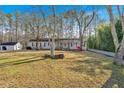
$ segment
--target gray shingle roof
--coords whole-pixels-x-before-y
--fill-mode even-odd
[[[1,43],[0,45],[15,45],[19,42],[3,42],[5,43]]]
[[[78,38],[70,38],[72,39],[66,38],[61,38],[59,39],[55,39],[55,41],[62,40],[81,40]],[[42,38],[44,39],[35,40],[37,39],[32,39],[29,41],[48,41],[50,39],[46,38]]]

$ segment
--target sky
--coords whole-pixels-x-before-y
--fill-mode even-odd
[[[2,10],[7,13],[9,13],[14,11],[18,9],[18,10],[22,11],[26,10],[30,10],[32,6],[30,5],[0,5],[0,10]],[[65,11],[69,9],[75,8],[77,6],[73,5],[57,5],[57,9],[58,9],[60,13]],[[86,10],[90,11],[91,10],[91,6],[87,6],[85,5],[82,7]],[[44,9],[47,10],[48,10],[48,7],[50,6],[44,5]],[[78,6],[81,7],[83,6]]]
[[[0,5],[0,10],[6,13],[12,13],[16,10],[19,10],[21,12],[27,11],[31,11],[31,7],[33,6],[29,5]],[[60,14],[70,9],[74,9],[75,8],[79,10],[82,8],[85,10],[90,12],[92,9],[91,7],[93,6],[88,6],[86,5],[82,6],[78,6],[78,8],[74,5],[58,5],[57,8],[57,13]],[[100,16],[103,18],[107,19],[107,17],[106,10],[102,7],[104,6],[97,6],[97,8],[100,12]],[[47,13],[49,13],[49,7],[50,6],[44,5],[43,8],[45,11],[48,11]]]
[[[0,10],[4,11],[6,13],[10,13],[15,11],[16,10],[22,11],[27,10],[31,8],[31,6],[25,5],[0,5]]]
[[[96,5],[92,6],[94,5],[90,6],[92,5],[88,5],[78,6],[78,7],[75,5],[57,5],[56,10],[58,14],[60,14],[70,9],[75,9],[79,10],[82,9],[89,12],[93,9],[90,7],[95,7],[95,10],[96,8],[99,12],[99,16],[102,18],[100,19],[109,20],[109,18],[107,12],[105,8],[105,6],[101,5],[103,6],[99,5],[94,6]],[[19,10],[20,12],[31,11],[32,7],[31,5],[0,5],[0,11],[2,11],[6,13],[12,13],[16,10]],[[45,5],[44,4],[43,8],[47,13],[47,14],[51,13],[49,11],[49,6]],[[114,12],[114,14],[117,14],[116,8],[117,7],[113,6]]]

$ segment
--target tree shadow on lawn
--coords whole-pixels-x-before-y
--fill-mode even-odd
[[[124,88],[124,68],[122,66],[118,66],[113,64],[108,66],[111,66],[112,73],[108,80],[106,81],[102,87],[103,88]]]
[[[4,62],[5,63],[0,63],[0,68],[11,66],[16,65],[27,63],[30,63],[35,62],[41,60],[46,60],[44,58],[36,57],[31,57],[33,58],[28,58],[14,61]]]
[[[76,66],[69,68],[70,70],[81,73],[84,72],[88,74],[89,75],[93,75],[98,73],[98,74],[102,72],[104,71],[102,71],[104,66],[103,62],[101,62],[97,60],[85,59],[87,60],[80,61],[82,60],[78,60],[76,63],[75,61],[76,65]],[[106,65],[106,70],[108,68]]]
[[[76,62],[76,66],[68,68],[66,68],[76,72],[81,73],[85,73],[91,76],[91,77],[97,75],[103,74],[103,75],[107,74],[107,71],[112,71],[112,73],[110,73],[111,75],[101,87],[104,88],[120,87],[124,87],[124,73],[123,75],[124,71],[124,68],[120,66],[115,65],[111,62],[106,62],[108,61],[104,62],[106,61],[97,60],[85,59],[87,60],[82,60],[84,61],[79,60]]]

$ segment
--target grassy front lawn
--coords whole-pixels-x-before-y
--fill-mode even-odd
[[[64,53],[65,57],[65,59],[45,59],[43,58],[44,54],[46,54],[50,52],[48,51],[27,51],[23,52],[5,52],[0,53],[0,87],[124,87],[124,68],[122,67],[116,66],[112,64],[112,59],[101,55],[89,52],[76,52],[58,51],[55,53]]]

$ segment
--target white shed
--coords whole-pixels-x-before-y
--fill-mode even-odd
[[[17,42],[3,42],[5,43],[1,43],[0,46],[0,50],[3,51],[5,50],[6,51],[21,50],[22,48],[22,47],[21,43]]]

